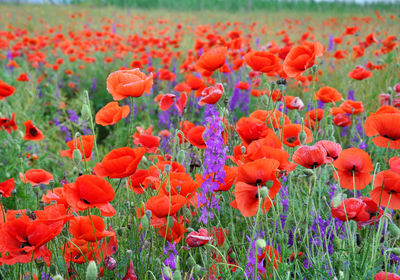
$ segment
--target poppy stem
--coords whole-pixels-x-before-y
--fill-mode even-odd
[[[97,139],[94,127],[93,116],[92,117],[92,112],[90,104],[89,94],[87,90],[85,90],[86,96],[86,100],[88,107],[90,110],[90,115],[89,113],[90,119],[90,124],[91,128],[94,138],[94,144],[95,148],[96,156],[99,156],[97,144]],[[83,149],[83,145],[81,144],[82,145],[82,149]],[[86,157],[85,160],[86,162]]]
[[[132,140],[132,147],[133,145],[133,137],[132,139],[133,127],[134,111],[134,99],[133,97],[129,97],[131,108],[131,113],[129,126],[128,143],[128,147]]]

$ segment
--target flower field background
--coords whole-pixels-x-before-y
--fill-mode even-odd
[[[266,12],[256,11],[256,0],[249,12],[203,11],[185,11],[172,7],[168,10],[125,8],[127,1],[116,2],[121,8],[97,7],[87,5],[61,6],[0,5],[0,170],[0,279],[379,279],[400,279],[400,228],[400,60],[398,36],[400,32],[400,6],[392,4],[373,5],[358,9],[344,4],[330,11],[313,9],[314,3],[298,11],[283,4]]]

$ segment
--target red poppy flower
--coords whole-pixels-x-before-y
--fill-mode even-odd
[[[372,77],[372,72],[369,71],[360,66],[357,66],[356,68],[348,73],[348,77],[349,77],[356,80],[363,80]]]
[[[49,204],[53,201],[56,201],[60,206],[61,204],[63,205],[67,208],[70,206],[64,196],[64,188],[62,187],[57,187],[59,188],[55,188],[52,190],[48,190],[47,193],[42,196],[42,201],[47,204]]]
[[[128,266],[127,271],[125,275],[122,279],[123,280],[138,280],[137,276],[134,269],[133,262],[131,259],[130,262]]]
[[[76,147],[80,152],[82,156],[82,161],[87,161],[91,158],[94,141],[94,135],[88,135],[84,136],[80,136],[74,140],[69,141],[65,144],[69,147],[69,150],[66,150],[60,151],[61,156],[65,157],[72,158],[73,154],[73,150],[74,151]]]
[[[344,112],[349,114],[354,115],[362,113],[364,111],[364,107],[362,102],[360,101],[347,100],[341,104],[340,107]]]
[[[130,188],[137,194],[143,194],[145,189],[148,187],[144,184],[145,179],[150,176],[149,171],[144,169],[139,169],[141,170],[136,170],[134,174],[133,174],[127,179],[127,183]]]
[[[234,167],[226,166],[225,164],[224,168],[225,174],[226,175],[222,183],[219,183],[219,187],[216,191],[229,191],[236,180],[238,175],[238,167]],[[203,176],[199,174],[196,174],[195,178],[198,185],[201,186],[204,181]],[[213,178],[214,174],[210,174],[209,177]]]
[[[374,144],[380,147],[388,147],[391,149],[400,149],[400,114],[381,113],[383,114],[375,114],[368,117],[365,122],[364,128],[367,136],[374,137],[372,140]]]
[[[12,130],[15,131],[18,129],[17,125],[15,121],[15,115],[16,114],[12,113],[12,116],[10,121],[8,118],[0,118],[0,130],[2,129],[6,130],[7,133],[11,133]]]
[[[393,170],[385,170],[378,173],[374,181],[375,188],[371,191],[370,195],[372,200],[376,203],[388,208],[393,209],[400,209],[400,174],[392,171]]]
[[[392,172],[400,173],[400,158],[398,157],[393,157],[391,158],[390,158],[389,162],[390,170],[394,171]]]
[[[370,174],[373,169],[373,165],[369,156],[366,152],[360,149],[356,148],[350,148],[342,151],[338,158],[333,162],[334,167],[338,170],[334,174],[335,180],[339,181],[341,187],[352,190],[354,189],[359,190],[363,189],[370,182],[372,178]]]
[[[100,216],[92,215],[90,216],[79,216],[74,218],[70,221],[69,230],[68,228],[69,233],[73,235],[75,239],[80,239],[85,240],[88,242],[95,242],[100,240],[106,237],[115,235],[115,233],[105,230],[105,225],[103,220]]]
[[[188,141],[194,146],[198,147],[200,149],[204,149],[207,147],[203,137],[203,135],[205,131],[205,127],[201,126],[196,126],[194,127],[193,127],[188,131],[187,136]]]
[[[310,42],[304,42],[303,45],[292,47],[287,55],[283,63],[283,69],[289,77],[296,77],[302,75],[308,68],[312,67],[315,63],[315,58],[319,57],[323,55],[323,47],[321,43],[317,42],[312,43]]]
[[[98,111],[95,117],[95,123],[104,126],[112,125],[116,123],[122,119],[120,118],[126,118],[129,114],[130,110],[128,105],[127,105],[120,107],[117,102],[110,102],[103,107],[103,108]]]
[[[299,146],[302,144],[304,144],[312,142],[312,134],[310,129],[306,127],[302,127],[302,125],[298,124],[290,124],[283,127],[283,143],[288,146],[291,147]],[[306,134],[306,136],[305,143],[300,143],[299,136],[299,134],[303,129]]]
[[[18,76],[17,81],[25,82],[29,81],[29,79],[26,73],[22,73]]]
[[[374,276],[374,280],[400,280],[400,276],[397,275],[397,274],[389,272],[381,271]]]
[[[292,157],[292,160],[296,162],[298,164],[306,168],[313,169],[318,167],[325,163],[326,163],[326,153],[325,149],[324,149],[319,146],[301,146],[301,147],[297,149],[294,153]]]
[[[19,173],[20,178],[22,182],[26,183],[30,183],[33,186],[35,186],[41,184],[48,185],[51,179],[52,181],[54,178],[52,174],[42,169],[31,169],[25,172],[25,174],[21,173]]]
[[[237,183],[235,190],[235,199],[230,205],[238,209],[239,209],[243,216],[248,217],[256,215],[259,205],[259,195],[258,197],[259,188],[265,185],[269,181],[273,182],[268,191],[268,197],[264,199],[262,207],[263,212],[268,212],[271,206],[271,201],[279,191],[281,186],[280,182],[276,178],[276,174],[279,166],[279,162],[273,159],[259,159],[239,166]]]
[[[372,199],[365,197],[361,199],[351,198],[343,200],[337,207],[332,207],[331,212],[333,217],[337,218],[342,221],[351,220],[356,221],[358,226],[363,226],[372,224],[380,219],[384,212],[382,208],[378,210],[378,206]]]
[[[334,103],[341,100],[342,99],[342,95],[334,88],[325,86],[325,87],[320,88],[316,94],[316,99],[320,100],[324,103]]]
[[[279,263],[281,263],[281,257],[279,253],[276,249],[272,247],[267,245],[264,252],[260,255],[256,256],[258,257],[258,262],[262,263],[263,267],[267,269],[267,265],[271,265],[272,264],[276,270],[278,267]]]
[[[152,126],[151,126],[145,130],[141,127],[136,127],[137,131],[132,137],[133,137],[135,145],[144,147],[146,149],[146,153],[156,153],[160,144],[160,137],[152,135]]]
[[[291,96],[288,95],[284,97],[285,105],[288,109],[292,110],[296,109],[300,111],[304,109],[304,104],[302,100],[299,97]]]
[[[272,123],[273,127],[276,128],[280,128],[283,126],[281,125],[287,125],[291,123],[291,122],[288,116],[279,111],[279,110],[275,109],[275,110],[268,111],[262,110],[257,110],[251,113],[250,117],[258,119],[263,122],[266,122],[268,126]],[[283,118],[283,124],[282,123],[282,116]]]
[[[249,145],[252,141],[257,140],[263,138],[268,134],[270,130],[265,122],[259,120],[259,119],[248,117],[241,117],[236,124],[236,130],[240,137],[244,145]]]
[[[311,129],[315,129],[317,125],[317,121],[318,121],[318,125],[322,119],[324,115],[324,110],[322,109],[313,109],[311,110],[305,114],[304,122],[305,126]]]
[[[9,85],[1,80],[0,81],[0,101],[5,99],[5,98],[10,96],[14,93],[15,89],[15,88]]]
[[[187,200],[192,202],[192,204],[197,206],[197,195],[196,190],[198,189],[199,185],[193,180],[189,174],[182,172],[169,172],[169,180],[165,180],[161,187],[160,195],[161,193],[167,196],[171,194],[172,195],[178,195],[184,196]]]
[[[146,148],[137,148],[133,149],[128,147],[121,147],[123,148],[118,148],[111,151],[106,155],[104,156],[103,160],[94,167],[94,171],[98,176],[114,178],[124,178],[129,176],[133,174],[136,170],[138,165],[146,151]]]
[[[25,131],[24,140],[37,141],[43,140],[45,138],[41,131],[36,127],[33,124],[31,120],[29,120],[24,122],[25,127]]]
[[[252,70],[265,73],[268,76],[272,76],[279,72],[282,67],[280,58],[269,52],[265,51],[251,51],[244,56],[244,59],[246,63]]]
[[[225,47],[218,47],[209,50],[201,55],[199,59],[196,64],[196,68],[197,67],[202,70],[206,70],[207,71],[212,72],[223,66],[225,63],[226,58],[227,54],[227,48]]]
[[[101,215],[106,216],[113,216],[116,212],[115,210],[109,202],[114,199],[114,191],[112,187],[106,180],[101,177],[93,175],[83,175],[78,177],[74,183],[64,185],[64,194],[65,198],[71,207],[76,211],[82,211],[87,209],[96,207],[101,210]]]
[[[11,193],[15,186],[15,182],[14,178],[11,178],[3,182],[0,182],[0,195],[3,197],[10,197],[11,195]]]
[[[79,264],[85,263],[87,258],[88,261],[92,261],[95,260],[98,264],[101,260],[101,253],[104,257],[105,252],[100,253],[99,248],[95,242],[89,242],[85,240],[81,239],[71,238],[69,242],[68,242],[63,246],[64,256],[66,263],[73,262]],[[100,249],[104,252],[104,246]]]
[[[184,196],[180,195],[173,195],[169,196],[163,195],[155,196],[149,198],[146,202],[144,207],[138,209],[137,212],[138,217],[140,218],[144,215],[145,211],[150,210],[151,212],[151,225],[158,228],[166,224],[168,216],[174,216],[188,201]]]
[[[16,219],[8,221],[0,227],[0,251],[3,255],[0,259],[0,263],[11,265],[18,263],[28,263],[33,259],[42,258],[49,267],[52,254],[45,245],[47,243],[60,233],[64,225],[64,221],[48,222],[39,220],[41,219],[30,220],[28,216],[23,216]]]
[[[327,155],[326,156],[328,161],[332,162],[338,158],[342,150],[341,144],[326,140],[322,140],[315,143],[314,146],[318,146],[324,149],[327,153]]]
[[[175,221],[174,222],[172,228],[168,228],[167,225],[165,225],[159,228],[158,233],[159,235],[167,240],[172,243],[179,243],[182,239],[185,232],[185,230],[184,225]]]
[[[224,92],[224,88],[222,84],[220,83],[218,83],[214,85],[214,86],[206,88],[202,91],[201,96],[201,97],[198,104],[201,106],[205,105],[206,104],[213,104],[217,103],[222,96]]]
[[[188,234],[186,238],[186,243],[190,248],[198,247],[202,246],[206,244],[211,240],[214,238],[211,236],[209,236],[208,231],[205,229],[201,228],[200,230],[199,228],[199,232],[194,231]]]
[[[150,93],[153,83],[153,76],[152,72],[148,77],[138,69],[137,69],[125,70],[119,70],[110,74],[107,79],[107,89],[112,96],[115,101],[121,100],[127,97],[139,97],[145,93]]]

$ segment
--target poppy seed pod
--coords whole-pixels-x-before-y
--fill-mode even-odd
[[[86,280],[95,280],[97,277],[97,266],[95,261],[90,261],[87,267],[86,274]]]
[[[148,230],[149,228],[149,220],[147,216],[145,215],[144,215],[141,220],[142,229],[144,230]]]

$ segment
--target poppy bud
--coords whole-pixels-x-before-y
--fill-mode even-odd
[[[272,92],[277,88],[277,84],[275,82],[271,82],[270,85],[270,91]]]
[[[178,162],[181,163],[183,162],[185,158],[185,154],[184,150],[180,150],[178,153],[177,158]]]
[[[52,276],[52,279],[54,280],[64,280],[63,276],[62,276],[58,274],[54,276]]]
[[[244,146],[242,146],[240,147],[242,155],[244,155],[246,152],[246,147]]]
[[[327,134],[329,137],[333,137],[335,132],[334,126],[331,124],[330,123],[327,127],[327,131],[326,129]]]
[[[312,176],[314,173],[312,169],[303,169],[302,172],[307,176]]]
[[[393,222],[392,221],[389,225],[389,229],[390,233],[394,235],[397,239],[398,238],[400,237],[400,230],[398,226]]]
[[[163,269],[163,273],[166,277],[171,279],[172,277],[172,271],[170,267],[166,266],[164,266]]]
[[[266,245],[266,241],[263,239],[257,239],[256,244],[257,247],[261,249],[265,249],[267,244]]]
[[[306,140],[307,136],[306,132],[303,130],[301,130],[299,134],[298,138],[301,144],[304,144]]]
[[[341,240],[337,237],[334,238],[334,243],[335,247],[339,248],[340,250],[341,246]]]
[[[168,216],[167,221],[167,228],[171,229],[173,227],[174,223],[173,218],[170,216]]]
[[[260,194],[261,198],[265,199],[268,195],[269,189],[266,187],[262,187],[260,190]],[[267,183],[269,183],[268,181]]]
[[[81,109],[81,116],[82,120],[86,120],[85,121],[89,120],[91,113],[89,106],[87,104],[83,104],[82,108]]]
[[[76,164],[79,165],[82,159],[82,157],[81,153],[78,149],[74,149],[73,154],[73,159]]]
[[[95,261],[90,261],[87,267],[86,274],[86,280],[95,280],[97,277],[97,266]]]
[[[388,249],[387,251],[393,253],[398,256],[400,256],[400,248],[390,248],[392,249]]]
[[[173,280],[181,280],[182,278],[180,271],[178,269],[176,270],[175,271],[173,276]]]
[[[116,260],[113,258],[109,256],[106,256],[105,260],[104,258],[105,267],[109,270],[114,270],[116,266]]]
[[[190,267],[193,267],[196,263],[196,262],[192,256],[189,256],[189,260],[188,258],[187,262]]]
[[[336,195],[335,195],[332,200],[332,204],[333,208],[335,208],[339,206],[343,198],[342,194],[340,193]]]
[[[169,165],[165,165],[164,168],[165,172],[168,172],[166,173],[170,172],[171,168],[171,166]]]
[[[150,221],[152,217],[152,211],[151,210],[147,210],[146,209],[145,214]]]
[[[194,270],[196,274],[201,272],[202,269],[200,265],[196,264],[194,268]]]
[[[312,69],[310,69],[312,74],[316,74],[318,69],[318,65],[314,64],[311,68]]]
[[[148,230],[149,228],[149,220],[147,216],[145,214],[141,219],[141,223],[143,231],[144,230]]]

